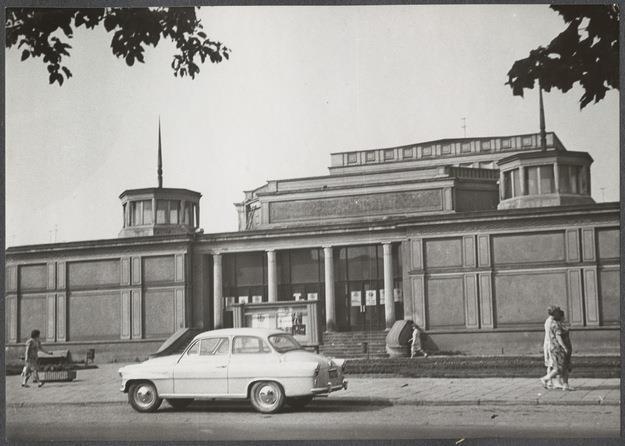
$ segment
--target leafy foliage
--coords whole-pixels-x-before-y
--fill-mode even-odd
[[[514,95],[522,96],[525,88],[532,89],[536,80],[547,93],[554,87],[566,93],[578,81],[585,91],[580,99],[580,109],[593,101],[597,102],[603,99],[610,88],[619,89],[619,10],[617,5],[552,5],[552,9],[559,13],[568,25],[566,29],[550,42],[547,47],[539,47],[531,51],[527,58],[515,61],[508,74],[508,80],[506,84],[511,86]]]
[[[69,56],[71,47],[63,38],[72,39],[73,30],[83,26],[90,30],[102,24],[108,33],[112,33],[111,48],[114,55],[125,60],[127,65],[132,66],[137,61],[143,63],[145,50],[148,45],[157,46],[161,39],[168,39],[174,42],[178,52],[173,57],[172,66],[175,76],[189,76],[193,79],[200,70],[197,62],[204,63],[208,58],[213,64],[229,58],[230,49],[218,42],[208,38],[194,8],[158,8],[7,8],[6,13],[6,47],[22,49],[21,60],[41,57],[47,66],[50,85],[56,82],[60,85],[73,74],[64,64],[63,56]]]

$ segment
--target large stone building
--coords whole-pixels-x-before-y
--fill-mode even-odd
[[[242,202],[236,204],[239,226],[237,232],[206,234],[199,230],[199,192],[159,187],[124,191],[121,195],[123,225],[117,239],[12,247],[6,251],[6,337],[9,357],[14,356],[32,328],[40,328],[44,342],[79,352],[93,347],[105,358],[125,359],[146,356],[174,332],[187,327],[208,329],[231,326],[279,327],[291,331],[305,344],[325,348],[330,335],[333,343],[354,343],[354,333],[381,334],[398,319],[413,319],[426,329],[432,348],[474,354],[537,354],[541,348],[546,307],[553,303],[565,308],[576,352],[619,352],[619,203],[595,203],[590,196],[590,155],[566,150],[554,133],[497,137],[446,139],[391,148],[332,153],[329,175],[272,181],[246,193]]]

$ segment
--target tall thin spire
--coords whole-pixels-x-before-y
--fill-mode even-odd
[[[158,188],[162,188],[163,179],[162,176],[162,153],[161,136],[161,132],[160,117],[159,115],[158,134],[158,167],[157,171],[158,179]]]
[[[547,146],[546,141],[545,118],[543,100],[542,87],[539,79],[538,85],[539,87],[539,97],[540,119],[540,127],[541,149],[545,151]]]

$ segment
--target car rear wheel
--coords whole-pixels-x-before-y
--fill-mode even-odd
[[[178,410],[186,408],[187,406],[193,402],[193,398],[177,398],[175,399],[166,399],[167,403],[173,408]]]
[[[145,381],[147,382],[132,383],[130,387],[128,395],[129,402],[134,409],[139,412],[154,412],[160,407],[162,400],[158,395],[156,388],[153,383]]]
[[[279,411],[282,407],[285,401],[285,397],[282,388],[278,383],[271,381],[262,381],[254,384],[252,388],[250,397],[252,405],[254,406],[256,410],[262,413],[274,413]]]
[[[294,408],[303,408],[313,400],[313,395],[308,395],[310,396],[293,397],[289,398],[286,399],[286,403],[290,406]]]

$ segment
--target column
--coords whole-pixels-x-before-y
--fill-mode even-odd
[[[268,250],[267,253],[268,285],[268,302],[277,302],[277,276],[276,259],[276,255],[274,250]]]
[[[384,302],[385,308],[386,330],[390,329],[393,325],[395,321],[395,313],[393,293],[394,284],[393,283],[392,247],[391,243],[383,243],[384,285]]]
[[[326,331],[334,331],[336,328],[336,316],[335,297],[334,276],[333,253],[333,248],[329,246],[323,248],[324,250],[325,294]]]
[[[520,165],[518,173],[519,177],[519,184],[520,190],[518,194],[522,196],[527,194],[526,190],[525,175],[525,167]]]
[[[554,174],[554,190],[555,194],[560,192],[559,179],[559,166],[558,162],[554,162],[553,166]]]
[[[221,254],[215,253],[213,256],[213,286],[214,320],[214,329],[223,328],[223,298],[222,275],[222,258]]]
[[[151,201],[152,201],[152,224],[155,225],[157,220],[156,221],[157,211],[156,207],[157,201],[155,197],[154,196]]]

